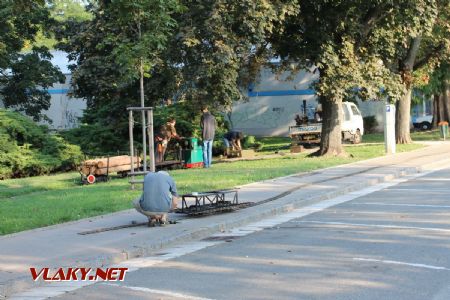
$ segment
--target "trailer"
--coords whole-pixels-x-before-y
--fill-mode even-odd
[[[110,173],[117,173],[121,177],[125,177],[130,170],[131,172],[131,157],[127,155],[123,155],[119,156],[110,156],[86,160],[80,165],[78,169],[81,176],[81,184],[92,184],[96,182],[104,182],[110,180]],[[139,169],[141,160],[137,157],[134,157],[134,161],[137,162],[135,169]]]

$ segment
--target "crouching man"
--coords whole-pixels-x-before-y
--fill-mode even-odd
[[[175,209],[177,206],[178,197],[175,183],[171,176],[166,171],[160,171],[156,173],[149,173],[145,176],[143,192],[140,198],[134,199],[133,204],[136,210],[149,218],[149,226],[153,227],[158,223],[164,225],[168,224],[167,214],[171,209]]]

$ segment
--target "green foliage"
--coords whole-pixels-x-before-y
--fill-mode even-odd
[[[367,133],[374,133],[376,130],[377,125],[378,127],[378,123],[375,116],[365,116],[367,117],[363,117],[364,132]]]
[[[288,18],[269,38],[275,55],[281,56],[281,69],[298,71],[307,67],[311,67],[320,72],[320,77],[314,87],[323,102],[325,115],[338,117],[338,113],[333,115],[330,101],[339,102],[355,94],[363,99],[378,99],[387,96],[391,102],[401,99],[412,85],[412,71],[424,66],[440,60],[450,48],[448,16],[450,10],[449,1],[408,0],[394,1],[357,1],[300,0],[300,13]],[[324,122],[321,147],[321,153],[325,154],[329,151],[339,153],[341,149],[338,126],[339,122],[325,118]],[[410,114],[408,110],[401,113],[408,113],[402,119],[407,120]],[[409,125],[407,121],[400,126]]]
[[[444,92],[446,88],[446,84],[450,81],[450,60],[441,63],[436,69],[434,69],[430,76],[425,73],[421,73],[421,77],[427,80],[421,84],[419,90],[424,94],[429,97],[436,94],[438,95]]]
[[[50,24],[49,14],[44,1],[2,0],[2,4],[0,7],[0,27],[2,31],[0,35],[0,96],[5,106],[13,108],[23,112],[37,120],[42,117],[41,111],[50,107],[50,95],[44,90],[51,86],[56,82],[64,82],[64,77],[58,68],[54,67],[49,60],[51,57],[46,47],[33,47],[31,52],[23,53],[21,52],[27,42],[34,41],[35,36],[39,29]]]
[[[81,161],[82,155],[79,147],[67,143],[59,136],[49,133],[47,127],[37,125],[32,121],[18,113],[11,112],[4,110],[0,110],[0,179],[15,177],[22,177],[39,175],[57,171],[62,171],[74,169],[75,165]]]
[[[127,130],[124,113],[127,106],[136,106],[139,101],[139,66],[143,63],[144,71],[145,105],[157,107],[164,103],[187,101],[195,109],[206,102],[212,108],[222,109],[236,100],[242,98],[240,86],[244,86],[255,77],[266,57],[262,58],[268,46],[263,37],[288,15],[292,15],[298,8],[298,4],[281,1],[250,0],[240,1],[175,1],[135,0],[133,1],[98,1],[98,5],[89,7],[94,19],[82,23],[66,22],[59,32],[57,37],[66,42],[59,45],[61,49],[70,53],[70,57],[79,64],[74,69],[73,78],[74,96],[87,99],[88,106],[83,122],[107,131],[117,130],[119,136],[125,136]],[[177,119],[181,132],[193,130],[193,134],[197,135],[197,130],[182,122],[183,117]]]
[[[174,16],[178,23],[178,32],[173,38],[164,59],[179,66],[174,81],[179,82],[179,88],[180,96],[193,103],[204,102],[216,107],[227,107],[234,101],[243,98],[241,87],[245,87],[258,76],[261,65],[268,62],[268,44],[265,37],[273,31],[276,25],[283,21],[287,16],[295,14],[298,10],[297,1],[279,1],[251,0],[229,1],[225,0],[213,1],[204,0],[196,1],[181,1],[186,8],[184,13]]]
[[[140,106],[139,90],[140,66],[143,66],[144,85],[147,98],[144,105],[157,107],[164,100],[173,95],[173,88],[166,94],[160,84],[174,85],[165,79],[170,76],[170,71],[164,73],[160,76],[154,76],[160,66],[160,55],[164,51],[168,36],[175,24],[170,16],[179,9],[177,1],[136,0],[130,1],[121,0],[119,1],[99,1],[94,5],[89,6],[92,19],[80,23],[69,19],[58,32],[57,37],[61,42],[57,47],[68,52],[71,59],[78,63],[72,67],[73,96],[87,99],[87,109],[84,114],[81,127],[64,134],[71,140],[78,143],[84,151],[91,153],[109,153],[113,151],[128,151],[128,116],[126,106]],[[140,141],[140,128],[135,125],[135,140]],[[180,127],[184,129],[185,125],[180,117]],[[135,121],[140,122],[138,115]]]
[[[243,148],[245,149],[252,148],[254,145],[256,141],[256,140],[255,136],[247,135],[244,139],[242,145]]]
[[[90,20],[92,16],[86,9],[82,2],[77,0],[51,0],[46,3],[50,16],[52,22],[49,26],[40,28],[35,37],[34,40],[26,43],[24,48],[25,52],[31,50],[33,46],[40,47],[46,47],[49,49],[54,49],[57,42],[55,38],[55,31],[59,31],[59,27],[64,23],[71,21],[72,22],[81,22]]]
[[[48,3],[50,8],[51,17],[60,22],[72,19],[73,20],[81,21],[85,21],[90,20],[92,16],[86,9],[84,4],[79,0],[52,0]]]

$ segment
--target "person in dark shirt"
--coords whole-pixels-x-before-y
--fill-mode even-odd
[[[242,150],[241,145],[241,140],[243,137],[243,133],[239,131],[228,131],[224,136],[224,143],[227,149],[231,147],[234,150]]]
[[[201,117],[200,126],[202,130],[203,148],[203,157],[204,167],[208,169],[211,165],[212,159],[212,147],[215,134],[216,125],[216,121],[214,116],[209,112],[207,107],[205,105],[202,109],[203,113]]]

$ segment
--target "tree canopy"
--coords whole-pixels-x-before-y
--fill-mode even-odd
[[[0,35],[0,95],[5,107],[12,107],[29,115],[38,120],[42,117],[41,112],[44,109],[48,109],[50,105],[50,96],[45,89],[49,87],[55,82],[64,80],[64,76],[59,70],[51,64],[50,60],[51,56],[47,48],[43,47],[33,47],[30,52],[22,52],[26,42],[34,40],[37,32],[44,26],[49,25],[50,21],[49,12],[44,1],[2,0],[0,8],[0,27],[2,32]]]
[[[388,99],[393,102],[410,97],[410,78],[419,45],[420,37],[431,36],[438,17],[438,10],[444,5],[448,6],[448,2],[412,0],[390,1],[377,0],[373,1],[323,1],[300,0],[301,11],[299,15],[295,15],[282,24],[284,29],[275,33],[270,38],[274,50],[281,58],[285,67],[296,70],[313,65],[320,73],[320,78],[314,86],[324,105],[324,122],[320,154],[337,154],[342,153],[339,108],[341,100],[357,95],[364,99]],[[407,130],[409,136],[409,105],[406,109],[399,108],[400,113],[396,115],[408,120]],[[403,121],[397,121],[402,124],[400,132],[404,127]],[[424,59],[429,54],[423,53]]]
[[[449,17],[450,5],[448,0],[350,0],[346,1],[312,0],[165,0],[103,0],[81,1],[76,0],[28,1],[4,0],[0,9],[3,32],[0,38],[0,91],[8,107],[15,106],[38,119],[41,110],[49,107],[49,97],[44,89],[63,76],[47,61],[50,57],[47,49],[34,42],[37,32],[46,33],[51,30],[59,41],[58,48],[67,51],[73,63],[73,95],[87,100],[87,108],[83,121],[105,131],[121,130],[118,136],[127,135],[125,107],[139,103],[139,87],[146,104],[154,106],[175,101],[186,101],[195,109],[203,103],[222,110],[244,97],[247,85],[257,79],[262,66],[275,59],[280,62],[278,69],[296,71],[313,68],[321,76],[313,86],[324,108],[324,121],[320,154],[342,154],[340,123],[340,103],[351,98],[388,100],[397,103],[398,142],[409,142],[409,113],[412,88],[417,77],[432,72],[443,62],[449,61],[450,37]],[[33,51],[26,53],[19,52],[28,44],[33,46]]]

